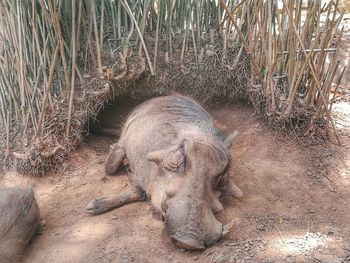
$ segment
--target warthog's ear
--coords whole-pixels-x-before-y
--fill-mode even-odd
[[[232,145],[235,139],[238,134],[238,133],[239,132],[235,131],[229,135],[225,140],[224,142],[225,146],[229,149]]]
[[[154,151],[147,154],[146,158],[150,161],[154,162],[160,167],[170,171],[177,172],[184,172],[185,170],[185,152],[183,142],[178,145],[164,150]]]

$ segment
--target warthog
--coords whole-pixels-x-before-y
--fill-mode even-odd
[[[17,188],[6,188],[4,189],[0,189],[0,262],[4,263],[15,262],[19,262],[21,259],[27,245],[34,235],[40,223],[40,215],[38,206],[34,197],[34,193],[32,189],[24,190]]]
[[[130,114],[123,127],[119,141],[111,146],[110,153],[105,168],[107,174],[111,175],[117,172],[126,157],[130,170],[129,176],[132,186],[118,193],[92,200],[86,207],[89,214],[99,214],[128,203],[143,200],[148,198],[156,212],[160,214],[164,220],[168,234],[178,247],[189,249],[201,249],[211,245],[231,229],[232,223],[224,225],[215,218],[214,214],[223,210],[223,206],[219,200],[220,194],[224,192],[238,198],[242,197],[242,193],[227,174],[231,160],[230,147],[237,133],[235,132],[227,137],[214,126],[213,119],[204,109],[191,98],[176,94],[152,99],[140,105]]]

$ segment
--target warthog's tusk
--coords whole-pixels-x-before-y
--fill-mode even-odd
[[[242,192],[238,187],[238,186],[233,183],[231,179],[228,180],[227,190],[228,194],[234,197],[239,199],[243,197],[243,193]]]
[[[227,234],[231,229],[233,226],[234,221],[233,220],[228,223],[224,225],[223,226],[223,236]]]

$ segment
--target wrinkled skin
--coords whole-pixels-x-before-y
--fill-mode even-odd
[[[36,232],[40,222],[40,213],[32,189],[24,190],[17,188],[7,188],[3,189],[0,189],[0,262],[7,263],[20,262],[22,258],[22,255],[27,245]]]
[[[242,191],[231,181],[226,172],[231,162],[230,148],[235,137],[236,132],[226,138],[224,134],[214,127],[213,119],[203,108],[190,98],[178,94],[153,99],[146,102],[137,107],[129,116],[124,126],[118,143],[112,145],[109,157],[106,163],[106,173],[111,175],[117,173],[122,161],[126,158],[130,168],[129,178],[133,186],[115,195],[95,199],[88,204],[87,209],[90,214],[98,214],[131,202],[138,201],[148,198],[156,212],[164,219],[167,231],[170,237],[178,247],[189,249],[202,249],[213,244],[229,230],[232,224],[224,225],[215,218],[214,214],[222,211],[223,207],[219,199],[222,192],[238,198],[242,197]]]

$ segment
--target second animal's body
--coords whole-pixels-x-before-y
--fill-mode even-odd
[[[20,262],[23,254],[29,242],[35,234],[40,223],[40,212],[34,196],[34,193],[32,189],[24,190],[17,188],[5,188],[0,190],[0,263],[11,263]]]

